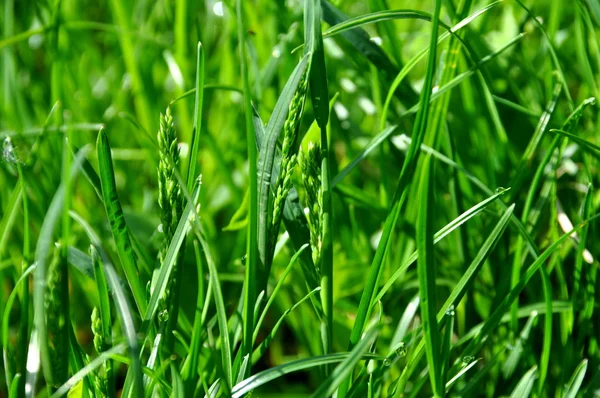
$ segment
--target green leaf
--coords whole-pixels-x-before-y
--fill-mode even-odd
[[[535,380],[537,377],[537,366],[533,366],[529,371],[525,373],[511,394],[509,398],[527,398],[531,393]]]
[[[258,250],[263,269],[260,272],[258,290],[265,289],[269,272],[270,260],[266,258],[270,223],[269,217],[272,212],[272,198],[271,185],[277,142],[287,116],[290,104],[308,65],[308,59],[306,55],[296,67],[287,82],[278,99],[276,106],[263,134],[258,133],[261,129],[257,129],[257,137],[262,136],[256,140],[261,142],[258,160],[258,204],[259,208],[258,221]],[[254,117],[254,125],[262,124]]]
[[[369,349],[374,342],[377,335],[376,329],[372,328],[365,335],[361,340],[343,361],[337,366],[330,375],[317,389],[311,396],[313,398],[328,397],[334,394],[339,385],[350,375],[358,361],[362,359],[364,355]]]
[[[565,392],[563,396],[565,398],[573,398],[577,397],[587,370],[588,360],[584,359],[577,367],[574,372],[569,381]]]
[[[130,234],[117,193],[110,147],[106,134],[102,130],[98,133],[97,146],[97,154],[99,166],[99,171],[104,203],[111,229],[112,234],[117,248],[117,252],[127,279],[135,300],[138,310],[142,313],[146,312],[147,304],[145,298],[145,292],[138,271],[136,264],[136,260],[130,238]]]
[[[180,249],[190,228],[194,218],[198,216],[197,203],[201,187],[201,180],[198,178],[196,187],[192,195],[192,200],[187,203],[173,236],[166,253],[165,258],[161,266],[155,286],[152,292],[148,306],[143,318],[145,326],[144,331],[152,322],[159,307],[160,299],[164,297],[165,292],[167,288],[169,279],[177,258]]]
[[[271,368],[260,372],[246,379],[240,383],[236,384],[232,390],[232,398],[240,398],[259,387],[287,374],[330,364],[341,362],[351,356],[351,353],[345,352],[301,359]],[[365,355],[366,358],[378,358],[371,355]]]
[[[202,123],[202,115],[204,92],[205,64],[205,53],[201,42],[198,42],[197,47],[196,76],[195,98],[194,113],[194,123],[191,143],[190,148],[190,158],[187,177],[187,190],[192,192],[195,179],[196,181],[195,170],[199,153],[199,146]]]
[[[311,100],[316,120],[320,128],[324,130],[327,125],[329,117],[329,101],[327,77],[323,46],[323,38],[321,30],[321,18],[322,12],[320,0],[307,0],[304,4],[304,22],[305,38],[304,42],[305,50],[305,55],[310,54],[309,71],[309,76],[308,80],[311,94]]]

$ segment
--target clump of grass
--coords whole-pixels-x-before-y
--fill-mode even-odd
[[[592,106],[599,95],[600,10],[595,1],[540,0],[533,2],[450,0],[372,0],[338,0],[197,2],[179,0],[154,3],[110,0],[87,8],[60,1],[38,7],[23,7],[16,0],[5,0],[0,15],[0,150],[0,349],[0,397],[236,397],[296,393],[317,398],[451,396],[574,397],[595,395],[600,364],[597,274],[600,246],[598,238],[598,109]]]

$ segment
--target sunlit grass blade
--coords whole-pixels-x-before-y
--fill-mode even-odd
[[[61,184],[55,194],[41,226],[35,251],[35,257],[37,266],[34,275],[34,295],[33,299],[34,311],[34,326],[36,333],[36,337],[34,340],[33,333],[30,342],[27,362],[38,366],[41,364],[47,384],[53,384],[51,361],[50,363],[48,340],[48,332],[45,317],[45,300],[46,282],[49,252],[53,244],[54,233],[58,223],[63,205],[65,187]],[[75,157],[70,169],[71,177],[74,179],[84,158],[86,157],[89,151],[89,147],[85,147],[80,150]],[[28,374],[28,385],[30,378]],[[34,390],[29,392],[33,394]]]
[[[103,131],[98,132],[97,147],[97,153],[99,165],[99,173],[106,212],[122,266],[126,276],[138,309],[142,313],[146,312],[147,305],[145,297],[145,290],[140,279],[135,257],[129,234],[129,229],[126,223],[117,193],[111,151],[107,136]]]
[[[588,360],[584,359],[576,368],[567,385],[566,390],[563,396],[565,398],[574,398],[578,396],[586,373],[588,364]]]
[[[530,370],[525,373],[511,394],[509,398],[526,398],[530,395],[537,377],[537,366],[533,366]]]
[[[301,359],[271,368],[256,374],[235,385],[232,391],[232,398],[240,398],[259,387],[287,374],[304,370],[341,362],[351,356],[351,353],[345,352],[343,353],[338,353]],[[380,358],[369,355],[368,358],[375,359]]]

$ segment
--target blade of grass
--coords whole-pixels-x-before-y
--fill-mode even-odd
[[[242,355],[248,355],[252,352],[253,324],[253,313],[256,296],[259,272],[257,237],[258,231],[258,214],[259,210],[258,195],[257,150],[253,119],[246,53],[246,47],[243,18],[242,0],[236,0],[238,43],[244,95],[244,109],[249,172],[250,195],[248,203],[249,213],[249,221],[247,229],[246,258],[246,264],[244,284],[243,311],[243,334]],[[232,379],[231,372],[228,376],[227,385],[231,387]]]
[[[35,257],[37,266],[34,275],[33,301],[34,309],[34,328],[36,332],[36,338],[32,336],[29,347],[27,361],[33,368],[41,364],[47,383],[51,385],[53,381],[51,365],[49,354],[48,341],[48,333],[45,320],[45,301],[46,279],[49,252],[52,245],[54,233],[60,216],[63,203],[65,186],[61,184],[55,194],[41,226],[35,252]],[[74,179],[80,167],[83,160],[89,151],[89,147],[84,147],[77,153],[71,166],[71,178]],[[31,385],[31,379],[36,377],[29,370],[30,366],[27,366],[28,370],[27,383]],[[29,392],[33,395],[33,390]]]
[[[194,109],[194,123],[190,148],[190,158],[187,177],[187,190],[191,192],[193,189],[193,185],[196,178],[195,171],[199,153],[199,145],[202,123],[202,115],[204,92],[205,66],[205,53],[201,42],[198,42],[197,49],[196,74],[195,102]]]
[[[261,143],[258,161],[258,203],[259,207],[258,222],[258,245],[259,259],[262,265],[258,276],[259,280],[258,290],[264,289],[267,282],[271,259],[267,258],[268,233],[270,224],[268,215],[272,214],[272,194],[271,189],[272,177],[272,173],[276,152],[276,144],[283,127],[288,111],[291,102],[308,65],[308,57],[305,56],[296,67],[287,82],[279,97],[272,115],[264,131],[264,135],[260,139]]]
[[[400,174],[388,216],[387,216],[382,236],[378,245],[376,253],[371,265],[367,282],[361,298],[360,304],[350,338],[350,348],[357,343],[364,328],[369,310],[373,302],[374,293],[379,281],[382,267],[389,245],[392,231],[398,219],[401,207],[404,201],[408,186],[412,178],[420,152],[420,146],[423,140],[426,128],[427,116],[435,67],[435,54],[437,46],[437,23],[433,24],[430,46],[430,54],[425,82],[421,95],[421,103],[425,104],[419,111],[413,129],[413,139],[409,149]]]
[[[338,353],[312,357],[297,360],[265,370],[254,375],[235,385],[232,391],[232,398],[240,398],[259,387],[287,374],[317,367],[329,364],[339,363],[351,356],[351,352]],[[381,359],[383,358],[367,354],[363,358]]]
[[[317,389],[311,396],[313,398],[324,397],[328,397],[334,394],[339,385],[350,375],[353,369],[359,361],[369,349],[369,348],[374,342],[377,336],[377,329],[373,328],[365,332],[365,335],[344,360],[333,370],[329,376]]]
[[[537,377],[537,366],[533,366],[529,371],[525,373],[511,394],[509,398],[527,398],[531,393],[535,380]]]
[[[217,309],[217,318],[221,340],[221,349],[222,365],[226,379],[224,380],[227,390],[231,391],[233,384],[232,358],[230,340],[227,319],[227,315],[217,271],[210,249],[201,232],[196,227],[194,230],[204,252],[209,271],[209,277],[212,281],[214,298]]]
[[[197,203],[201,187],[201,178],[199,177],[190,201],[187,203],[170,243],[158,276],[155,287],[153,291],[143,319],[145,325],[141,330],[146,331],[156,315],[162,297],[163,297],[168,286],[168,282],[180,249],[191,226],[192,220],[198,216]]]
[[[577,397],[582,385],[587,369],[588,364],[588,360],[584,359],[577,367],[574,372],[570,379],[565,392],[563,396],[565,398],[573,398]]]
[[[117,248],[117,252],[130,287],[137,307],[140,313],[146,313],[147,305],[145,298],[145,290],[142,285],[136,265],[136,261],[129,235],[129,229],[125,220],[120,202],[117,193],[110,147],[106,134],[102,130],[98,133],[97,146],[97,152],[101,185],[106,213],[111,227],[111,231]]]

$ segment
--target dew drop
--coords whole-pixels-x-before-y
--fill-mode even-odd
[[[455,306],[453,305],[451,305],[446,312],[446,315],[449,316],[455,316]]]
[[[496,188],[494,192],[496,193],[494,194],[497,194],[502,192],[507,188],[501,187],[497,187],[499,188]]]
[[[474,358],[473,356],[467,355],[462,358],[462,363],[465,365],[467,365],[473,362]]]
[[[385,358],[383,362],[383,365],[387,367],[391,366],[391,362],[392,362],[389,358]]]
[[[401,342],[397,349],[396,347],[396,349],[395,352],[398,357],[403,357],[407,355],[407,350],[406,346],[404,342]]]

